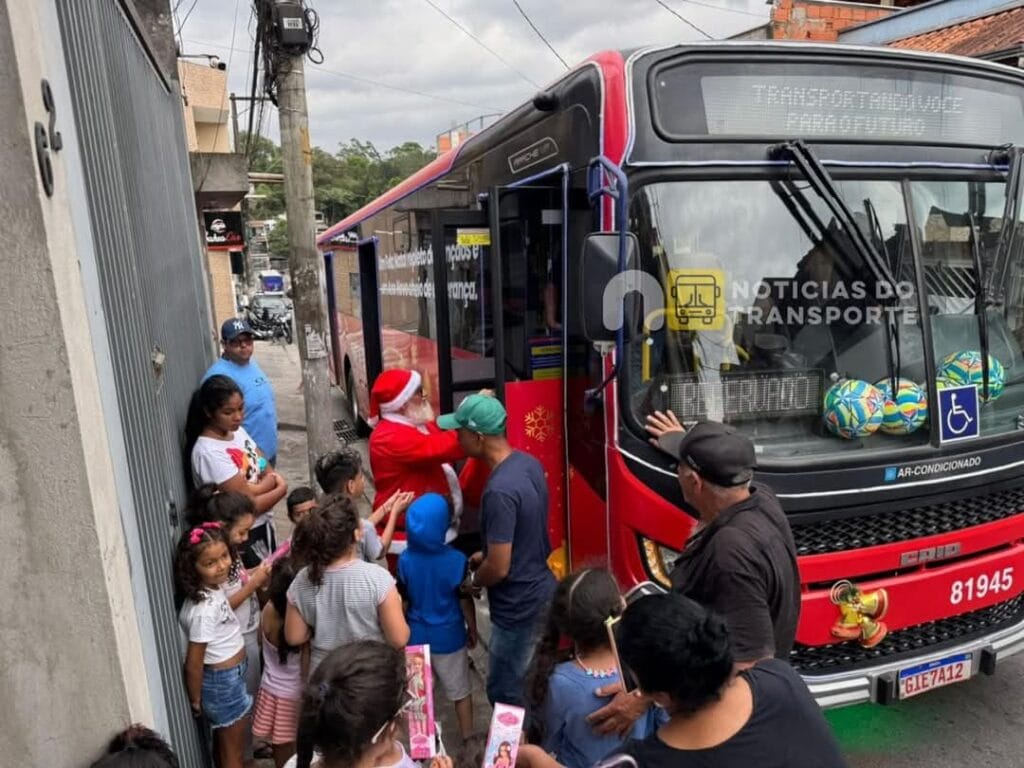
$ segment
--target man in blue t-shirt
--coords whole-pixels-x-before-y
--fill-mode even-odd
[[[555,579],[546,562],[551,550],[547,528],[549,496],[543,467],[535,457],[512,449],[505,435],[506,411],[498,399],[482,394],[468,396],[454,413],[439,417],[436,424],[442,429],[457,429],[460,445],[467,456],[483,460],[492,469],[481,499],[481,531],[483,550],[470,557],[471,574],[465,587],[475,593],[487,587],[492,630],[487,695],[492,704],[498,702],[522,706],[525,700],[524,683],[541,622],[555,588]]]
[[[277,418],[274,394],[269,380],[258,364],[252,358],[254,350],[254,333],[245,319],[233,318],[225,321],[221,329],[221,338],[223,346],[223,356],[212,365],[203,376],[203,381],[214,375],[225,375],[236,381],[242,392],[245,412],[243,426],[272,466],[276,464],[277,452]]]

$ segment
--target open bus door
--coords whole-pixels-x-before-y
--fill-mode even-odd
[[[566,569],[566,538],[564,400],[562,285],[565,220],[561,175],[552,179],[553,186],[491,188],[483,211],[439,211],[434,214],[432,239],[435,273],[440,401],[443,411],[456,407],[464,397],[485,388],[494,390],[509,411],[507,434],[512,446],[536,457],[543,464],[549,487],[549,533],[553,549],[552,568],[561,576]],[[473,507],[481,488],[470,483],[466,494],[467,510]]]

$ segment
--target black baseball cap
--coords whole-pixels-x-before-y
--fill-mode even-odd
[[[658,444],[661,449],[678,458],[681,462],[712,483],[726,487],[740,485],[751,480],[757,462],[753,443],[733,428],[717,422],[703,421],[696,424],[685,432],[670,432],[659,438]]]

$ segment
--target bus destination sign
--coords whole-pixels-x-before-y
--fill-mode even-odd
[[[744,136],[823,137],[859,140],[929,142],[987,145],[1024,142],[1024,104],[1019,89],[996,80],[949,73],[872,65],[834,67],[806,62],[779,62],[756,69],[736,63],[691,64],[666,68],[655,77],[656,118],[665,132],[681,139],[687,136]],[[698,93],[704,110],[689,109]]]
[[[708,131],[712,134],[765,133],[801,136],[835,136],[852,138],[939,141],[962,141],[970,143],[997,144],[1019,133],[1019,124],[1024,118],[1020,99],[982,89],[957,87],[942,82],[836,75],[799,77],[745,76],[704,77],[702,84]]]

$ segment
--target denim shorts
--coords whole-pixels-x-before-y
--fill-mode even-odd
[[[202,686],[202,710],[214,729],[226,727],[232,725],[249,713],[253,702],[246,685],[247,660],[243,660],[239,665],[226,669],[204,668]]]

